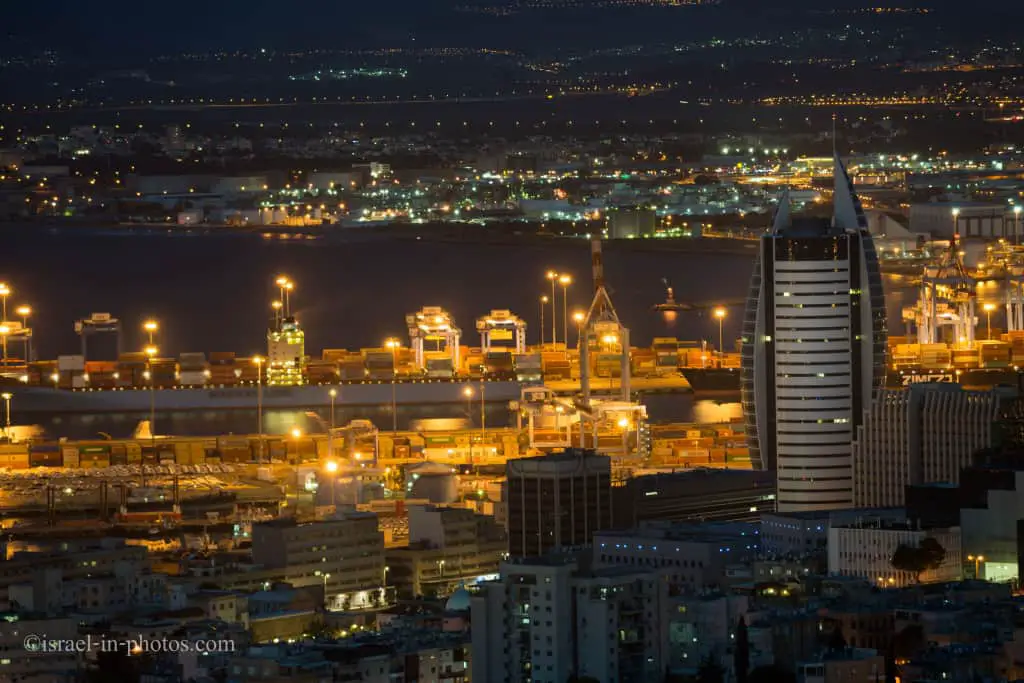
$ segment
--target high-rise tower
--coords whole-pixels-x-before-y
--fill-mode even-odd
[[[864,214],[846,170],[836,156],[833,219],[793,219],[786,194],[781,199],[771,231],[762,237],[751,281],[743,331],[741,389],[747,436],[754,465],[777,471],[777,509],[782,512],[853,507],[852,439],[874,395],[883,387],[885,374],[886,323],[884,298],[876,254]]]

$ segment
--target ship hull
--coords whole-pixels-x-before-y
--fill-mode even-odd
[[[332,385],[312,385],[289,387],[217,387],[158,389],[151,391],[144,389],[104,390],[70,390],[48,387],[15,385],[4,388],[12,395],[12,409],[19,414],[44,413],[114,413],[147,412],[152,408],[158,411],[212,411],[236,409],[253,409],[261,402],[264,409],[322,408],[331,404],[330,389],[336,389],[335,405],[339,408],[350,406],[415,405],[466,403],[464,389],[468,384],[478,390],[479,381],[469,382],[437,380],[395,382],[393,391],[391,382],[361,382]],[[487,381],[484,393],[486,402],[519,400],[522,384],[514,381]]]
[[[740,370],[732,368],[685,368],[680,371],[689,384],[694,394],[732,394],[740,392]]]

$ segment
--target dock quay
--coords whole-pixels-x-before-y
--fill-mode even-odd
[[[328,433],[291,436],[232,435],[213,438],[167,437],[152,439],[9,443],[0,446],[0,509],[38,515],[48,509],[49,496],[61,510],[98,510],[103,499],[112,506],[143,510],[150,506],[209,504],[230,499],[231,505],[280,505],[302,487],[303,477],[329,467],[377,477],[397,496],[405,493],[405,477],[424,464],[442,465],[465,477],[491,479],[503,477],[505,461],[553,451],[562,431],[536,428],[532,445],[527,431],[514,428],[381,432],[356,422]],[[672,424],[642,426],[639,441],[635,429],[600,429],[595,445],[587,433],[584,444],[614,456],[620,480],[640,471],[702,467],[750,469],[751,465],[740,422],[716,425]],[[581,445],[578,432],[561,447]]]

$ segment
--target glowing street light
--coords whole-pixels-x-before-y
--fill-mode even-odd
[[[333,388],[329,390],[330,404],[331,411],[330,414],[330,424],[332,431],[335,427],[335,402],[338,395],[337,389]]]
[[[567,291],[569,286],[573,281],[572,276],[567,274],[562,274],[559,278],[559,282],[562,286],[563,290],[563,341],[567,347],[568,341],[568,319],[567,296]]]
[[[392,405],[391,405],[393,433],[397,433],[397,367],[397,353],[401,346],[401,341],[395,337],[390,337],[385,340],[384,345],[392,352],[392,360],[393,366],[391,384],[391,393]]]
[[[297,427],[293,427],[290,431],[291,436],[295,439],[298,439],[302,437],[303,433],[301,429]]]
[[[15,313],[21,318],[22,324],[22,336],[24,348],[24,353],[26,362],[31,361],[31,337],[28,333],[28,319],[32,312],[32,308],[27,305],[22,305],[16,308]]]
[[[1019,222],[1021,213],[1024,209],[1021,205],[1017,205],[1013,207],[1014,221],[1014,231],[1015,245],[1019,245],[1020,241]]]
[[[262,378],[263,376],[262,367],[265,361],[263,357],[257,355],[251,358],[251,362],[257,367],[257,411],[258,433],[258,444],[257,463],[262,463],[263,445],[263,425],[262,402]]]
[[[5,282],[0,282],[0,302],[2,302],[2,307],[0,321],[5,322],[7,321],[7,298],[12,292],[9,286]]]
[[[719,321],[719,354],[721,358],[724,353],[723,334],[723,323],[728,311],[723,307],[716,307],[713,312],[714,317]]]
[[[290,308],[289,293],[294,289],[294,283],[287,277],[282,275],[275,280],[275,284],[278,286],[280,295],[278,300],[282,302],[283,316],[288,318]]]
[[[576,325],[577,331],[577,347],[580,347],[582,336],[582,325],[585,321],[586,315],[583,311],[576,310],[573,314],[573,319]]]
[[[545,306],[550,300],[548,296],[542,295],[539,300],[540,302],[540,322],[539,327],[541,348],[543,348],[545,339],[544,336],[544,320]],[[554,304],[551,305],[554,309]]]
[[[332,459],[325,464],[325,470],[330,473],[335,473],[338,471],[339,467],[338,463]]]
[[[153,337],[157,332],[160,328],[160,324],[155,321],[147,321],[142,324],[142,328],[148,336],[150,334],[150,345],[153,346]]]
[[[155,376],[152,366],[152,362],[158,353],[158,348],[152,344],[147,346],[144,350],[147,360],[147,369],[144,373],[144,378],[149,382],[150,398],[150,425],[151,437],[155,444],[155,437],[156,433],[155,426]],[[155,331],[155,322],[153,324]]]
[[[977,579],[979,578],[980,570],[980,563],[985,562],[985,557],[982,555],[968,555],[967,560],[974,562],[975,568],[974,578]]]
[[[990,302],[983,305],[983,310],[985,311],[987,319],[987,333],[986,338],[991,341],[991,318],[992,312],[996,309],[996,305]]]
[[[10,437],[11,421],[11,401],[14,395],[6,392],[0,395],[4,402],[5,406],[5,428],[4,430],[5,436]]]
[[[551,281],[552,323],[552,343],[557,345],[557,337],[556,288],[556,284],[559,278],[559,274],[553,270],[549,270],[545,276]]]

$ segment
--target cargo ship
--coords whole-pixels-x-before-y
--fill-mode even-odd
[[[511,401],[519,398],[522,383],[512,380],[498,381],[453,378],[449,379],[418,379],[387,381],[351,381],[327,384],[288,386],[258,386],[253,384],[228,386],[142,388],[66,388],[30,385],[19,381],[12,381],[3,386],[3,391],[11,395],[12,408],[18,415],[36,413],[124,413],[156,411],[213,411],[229,409],[256,409],[259,404],[265,409],[323,408],[333,402],[338,406],[418,405],[446,403],[466,403],[465,388],[486,381],[485,395],[488,402]]]
[[[495,403],[519,399],[522,386],[543,381],[540,354],[493,348],[484,351],[450,344],[446,350],[426,351],[415,337],[412,348],[403,347],[398,339],[389,339],[385,347],[358,350],[325,349],[319,359],[306,357],[304,331],[293,317],[277,316],[267,335],[267,356],[239,357],[234,352],[183,353],[177,358],[161,358],[155,345],[142,352],[118,353],[116,361],[87,361],[85,353],[60,357],[53,361],[7,362],[0,370],[0,389],[10,396],[12,411],[18,415],[55,414],[215,411],[237,409],[289,409],[404,405],[465,404],[468,386],[485,401]],[[92,314],[87,326],[117,330],[117,321],[107,314]],[[447,316],[442,309],[427,307],[432,319]]]
[[[740,392],[740,369],[731,367],[680,367],[680,372],[687,381],[695,394],[709,393],[728,394]]]

